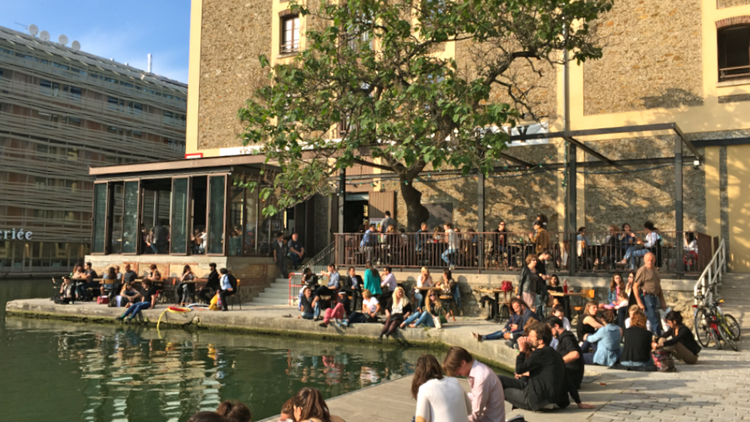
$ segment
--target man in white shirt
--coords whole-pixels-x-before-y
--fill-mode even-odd
[[[471,389],[469,396],[472,406],[471,412],[468,418],[470,422],[505,422],[505,402],[504,391],[498,377],[489,367],[474,359],[470,353],[461,347],[452,347],[448,352],[442,365],[447,375],[452,376],[467,376]]]

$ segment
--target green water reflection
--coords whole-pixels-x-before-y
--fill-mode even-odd
[[[51,291],[48,283],[43,281],[0,281],[0,407],[3,421],[46,421],[69,420],[102,421],[183,421],[198,410],[214,410],[221,400],[239,399],[251,406],[254,421],[277,414],[283,402],[304,385],[319,388],[327,398],[335,396],[386,380],[399,378],[412,372],[412,364],[423,351],[403,348],[377,348],[365,345],[299,340],[266,336],[239,335],[175,330],[163,331],[161,340],[155,330],[141,327],[113,326],[4,317],[5,302],[10,299],[48,296]]]

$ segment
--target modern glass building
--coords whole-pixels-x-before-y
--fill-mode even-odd
[[[90,251],[94,189],[93,177],[88,174],[89,167],[180,159],[184,155],[187,99],[187,85],[107,59],[72,49],[61,44],[0,27],[0,274],[54,272],[65,271]],[[123,215],[115,213],[116,227],[121,227]],[[146,199],[152,209],[154,196]]]

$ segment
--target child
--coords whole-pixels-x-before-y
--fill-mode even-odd
[[[628,304],[628,300],[626,292],[625,293],[624,289],[618,293],[617,297],[617,301],[607,305],[603,305],[603,308],[607,309],[611,309],[618,310],[622,308],[627,308]]]

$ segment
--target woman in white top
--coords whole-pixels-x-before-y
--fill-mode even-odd
[[[441,366],[433,355],[426,354],[420,357],[417,361],[411,389],[413,397],[417,402],[415,422],[468,422],[468,416],[472,406],[467,394],[457,379],[444,376]]]
[[[417,280],[417,287],[433,287],[433,282],[429,270],[425,267],[421,267],[421,273]],[[420,312],[424,306],[424,302],[425,296],[420,290],[416,289],[414,291],[414,298]]]
[[[343,322],[344,327],[350,324],[357,323],[375,322],[378,318],[378,313],[382,307],[378,301],[367,288],[363,292],[363,302],[361,312],[353,312],[349,315],[347,320]]]

